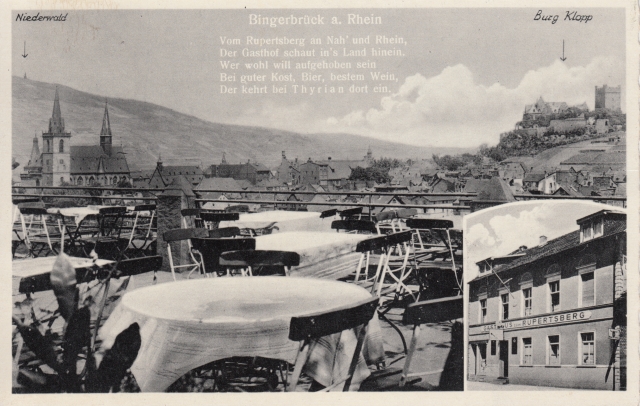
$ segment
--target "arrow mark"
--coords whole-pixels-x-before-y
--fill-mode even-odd
[[[26,41],[24,41],[24,46],[23,55],[22,53],[23,58],[25,58],[29,55],[26,52]]]
[[[564,55],[564,39],[563,42],[563,50],[562,57],[560,58],[563,62],[564,61],[567,59]]]

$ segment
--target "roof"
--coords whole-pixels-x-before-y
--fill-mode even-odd
[[[516,201],[508,184],[503,180],[497,177],[494,177],[490,179],[476,179],[472,178],[468,179],[463,190],[466,193],[477,193],[477,197],[473,200],[480,201],[484,200],[499,201]]]
[[[531,172],[526,174],[523,181],[526,182],[538,182],[544,179],[545,178],[545,174],[543,173],[535,173]]]
[[[495,266],[493,273],[485,274],[476,277],[472,280],[477,280],[488,276],[494,273],[502,273],[509,270],[534,262],[540,259],[554,255],[566,250],[580,245],[580,229],[574,231],[549,241],[543,245],[530,248],[522,251],[525,255],[521,256],[506,264]],[[622,232],[626,231],[626,222],[617,222],[612,228],[608,229],[605,226],[605,234],[597,239],[602,238]],[[598,214],[602,212],[609,212],[622,214],[622,212],[616,211],[606,211],[604,210],[592,215]]]
[[[100,145],[93,145],[89,146],[70,146],[70,174],[94,174],[98,173],[101,162],[105,173],[130,173],[126,157],[121,147],[117,146],[112,146],[112,152],[110,156],[106,154]]]

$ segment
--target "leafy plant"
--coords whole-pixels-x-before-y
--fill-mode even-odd
[[[38,320],[31,307],[30,321],[14,316],[13,321],[23,341],[46,368],[25,366],[18,367],[17,382],[30,392],[50,393],[61,392],[75,393],[86,392],[108,392],[117,387],[135,360],[141,344],[138,324],[135,323],[118,335],[112,348],[106,351],[100,366],[96,367],[95,351],[97,333],[107,301],[109,283],[117,268],[117,264],[106,272],[94,265],[84,276],[85,281],[94,279],[98,281],[92,288],[103,289],[103,296],[97,311],[98,316],[92,334],[91,323],[91,308],[95,303],[89,289],[82,303],[77,285],[76,272],[67,255],[59,254],[51,274],[51,284],[58,303],[58,310],[47,320],[49,329],[43,336],[39,328],[46,320]],[[56,335],[51,333],[50,328],[56,318],[57,314],[65,320],[61,343]],[[19,364],[22,346],[19,339],[15,363]],[[78,367],[83,359],[85,364],[79,374]],[[28,301],[32,306],[34,301],[28,297]]]

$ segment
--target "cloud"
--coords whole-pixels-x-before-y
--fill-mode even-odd
[[[491,234],[487,228],[482,224],[475,224],[468,230],[467,240],[470,245],[487,246],[493,246],[495,243],[495,238]]]
[[[594,86],[604,84],[615,85],[624,84],[624,63],[618,59],[598,57],[585,66],[569,67],[558,60],[548,66],[527,72],[516,88],[508,88],[498,83],[488,86],[477,83],[472,72],[462,64],[448,67],[436,76],[427,78],[418,73],[406,78],[397,93],[382,98],[379,107],[366,110],[355,110],[341,117],[329,117],[326,121],[327,131],[339,131],[357,133],[391,141],[401,141],[417,145],[429,145],[441,147],[474,147],[486,142],[492,144],[497,143],[500,133],[512,129],[521,118],[525,104],[533,103],[541,94],[546,101],[564,101],[571,105],[587,102],[590,108],[594,108]]]

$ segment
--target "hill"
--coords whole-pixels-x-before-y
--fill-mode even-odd
[[[201,161],[203,167],[220,161],[224,150],[229,163],[245,162],[250,159],[272,167],[280,161],[281,151],[285,150],[288,158],[312,159],[361,159],[370,145],[375,157],[408,158],[425,158],[434,153],[462,153],[463,149],[426,148],[382,141],[367,137],[347,134],[303,134],[275,129],[214,123],[199,119],[162,106],[136,100],[108,99],[111,126],[115,145],[123,144],[131,170],[154,168],[159,151],[164,161],[193,159]],[[53,99],[56,85],[13,76],[12,85],[12,154],[20,164],[13,174],[15,180],[29,159],[34,133],[37,133],[41,144],[41,131],[48,129],[48,121],[52,113]],[[65,120],[66,130],[72,133],[72,145],[97,145],[106,98],[58,85],[62,114]]]

